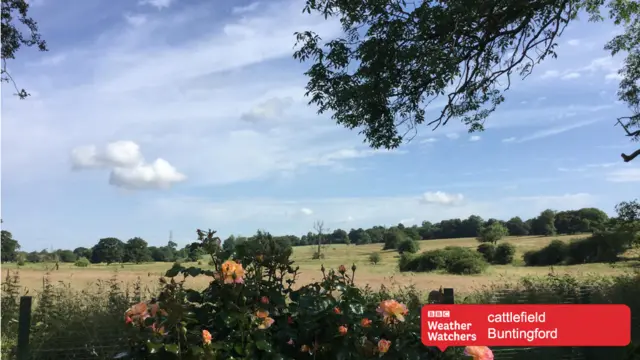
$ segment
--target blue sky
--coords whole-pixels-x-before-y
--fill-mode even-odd
[[[300,13],[304,2],[287,0],[258,3],[243,1],[76,1],[33,0],[32,13],[51,49],[47,54],[25,49],[8,67],[15,79],[33,95],[22,102],[3,84],[2,105],[2,224],[28,250],[90,246],[102,237],[115,236],[125,240],[139,235],[155,246],[166,243],[170,230],[181,245],[194,240],[196,228],[215,228],[221,235],[250,234],[261,228],[277,234],[310,232],[314,220],[323,220],[329,229],[432,221],[478,214],[485,218],[531,217],[548,207],[559,210],[595,206],[612,213],[615,204],[639,195],[640,163],[623,164],[618,154],[635,150],[613,119],[627,114],[625,106],[616,102],[618,60],[601,49],[616,30],[612,24],[573,23],[559,41],[559,58],[546,60],[525,82],[515,81],[502,107],[488,119],[486,132],[470,135],[456,120],[435,131],[422,127],[416,138],[396,151],[372,151],[357,132],[337,127],[327,114],[319,117],[304,97],[306,65],[292,59],[295,31],[314,29],[326,39],[340,35],[339,23]]]

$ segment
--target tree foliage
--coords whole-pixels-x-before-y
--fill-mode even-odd
[[[38,30],[37,22],[29,16],[29,2],[26,0],[2,0],[1,19],[1,36],[2,42],[1,57],[0,80],[4,82],[9,82],[15,87],[16,95],[23,99],[30,95],[25,89],[19,89],[12,77],[7,70],[7,60],[11,60],[15,59],[16,54],[21,47],[35,47],[40,51],[48,51],[46,43],[42,38]],[[19,28],[26,28],[25,32]]]
[[[482,229],[477,239],[483,243],[487,243],[496,244],[500,240],[505,237],[509,235],[508,229],[505,226],[498,222],[495,222]]]
[[[13,239],[13,236],[11,232],[2,229],[1,234],[1,262],[9,262],[16,261],[17,257],[17,251],[21,248],[17,240]]]
[[[332,0],[307,0],[303,11],[340,19],[344,36],[325,42],[316,33],[309,31],[296,33],[298,47],[293,57],[301,61],[309,61],[307,92],[311,104],[317,105],[319,113],[330,112],[337,123],[349,129],[358,129],[372,147],[392,149],[416,134],[418,125],[425,124],[435,129],[453,119],[460,119],[471,132],[484,130],[484,121],[505,99],[504,94],[510,87],[513,75],[525,79],[538,63],[549,57],[556,57],[557,39],[581,11],[586,11],[591,21],[602,21],[601,8],[606,4],[611,19],[625,31],[614,38],[604,47],[613,54],[626,53],[625,65],[620,71],[619,99],[629,106],[632,115],[617,119],[632,140],[640,140],[640,93],[637,83],[640,76],[638,5],[636,1],[612,0],[459,0],[412,2],[401,0],[366,1]],[[444,106],[433,114],[427,111],[432,101],[444,97]],[[630,155],[621,154],[626,163],[640,154],[640,149]]]

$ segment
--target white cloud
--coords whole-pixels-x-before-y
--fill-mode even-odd
[[[176,183],[186,180],[186,176],[178,172],[173,166],[163,159],[157,159],[151,164],[140,164],[134,167],[116,167],[111,172],[109,180],[109,184],[119,187],[132,190],[143,189],[167,189]]]
[[[158,188],[165,189],[176,183],[186,180],[186,176],[177,171],[174,167],[165,160],[160,158],[155,160],[152,164],[145,164],[139,145],[131,141],[118,141],[109,144],[100,152],[95,145],[82,146],[74,148],[71,153],[72,167],[76,170],[95,168],[105,168],[111,170],[109,181],[111,185],[128,189],[135,189]]]
[[[510,137],[502,139],[502,142],[506,143],[513,142],[516,140],[516,137]]]
[[[257,9],[257,7],[261,4],[258,2],[254,2],[250,4],[245,6],[233,7],[232,9],[232,13],[236,14],[240,14],[244,13],[251,12]]]
[[[474,135],[470,137],[469,140],[469,141],[473,142],[478,141],[482,138],[481,137],[477,135]]]
[[[300,211],[302,214],[307,215],[312,215],[313,213],[313,211],[311,209],[307,208],[301,208]]]
[[[581,76],[580,73],[576,72],[570,72],[570,73],[563,75],[562,78],[564,80],[572,79],[576,79],[580,77]]]
[[[420,197],[421,202],[428,204],[453,205],[459,204],[464,200],[464,196],[461,194],[450,194],[440,191],[435,192],[426,192]]]
[[[575,129],[589,125],[594,123],[598,120],[590,120],[586,121],[578,122],[562,126],[553,127],[543,130],[537,131],[530,135],[521,138],[516,141],[520,143],[543,138],[556,135]]]
[[[420,143],[433,143],[437,141],[437,138],[431,137],[429,138],[427,138],[420,141]]]
[[[139,3],[141,5],[149,5],[159,9],[167,8],[172,4],[173,0],[140,0]]]
[[[556,70],[546,70],[541,76],[541,78],[545,79],[546,78],[554,78],[559,76],[560,74],[560,72]]]
[[[126,14],[124,15],[126,22],[133,26],[140,26],[144,25],[147,21],[147,17],[145,15],[141,14],[131,15],[133,14]]]
[[[448,138],[454,140],[459,138],[461,136],[457,133],[447,133],[446,136]]]
[[[607,175],[606,179],[611,182],[640,182],[640,168],[629,168],[625,169],[622,169],[612,172]]]
[[[255,106],[247,112],[241,115],[242,120],[250,122],[257,122],[263,120],[271,120],[276,119],[282,116],[287,108],[289,108],[292,104],[294,100],[290,97],[285,98],[272,98]]]
[[[605,80],[611,81],[614,80],[618,81],[623,79],[623,76],[621,75],[617,72],[613,72],[611,73],[610,73],[605,76]]]
[[[567,44],[571,46],[576,46],[580,45],[580,40],[578,39],[572,39],[568,41],[567,40]]]
[[[405,218],[407,219],[402,219],[398,222],[404,225],[408,225],[411,224],[416,223],[416,219],[414,218]]]

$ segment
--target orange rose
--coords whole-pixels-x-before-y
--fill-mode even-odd
[[[341,308],[335,307],[333,310],[335,314],[342,314],[342,311],[339,309]]]
[[[382,354],[387,353],[391,345],[391,341],[385,340],[386,339],[383,339],[379,340],[377,345],[378,351]]]
[[[261,301],[262,304],[269,304],[269,298],[266,296],[262,296],[260,301]]]
[[[228,260],[223,263],[221,267],[222,272],[222,276],[225,284],[235,284],[233,283],[239,284],[244,282],[243,277],[245,272],[241,264],[237,263],[232,260]]]
[[[346,273],[346,267],[344,265],[340,265],[338,269],[339,273],[342,274]]]
[[[367,318],[363,318],[360,323],[362,327],[370,327],[372,322],[371,320]]]
[[[348,328],[347,327],[343,325],[344,326],[340,326],[338,329],[339,334],[344,336],[345,335],[347,334],[348,330]]]
[[[203,342],[206,346],[207,345],[211,343],[212,337],[211,333],[207,330],[202,330],[202,334]]]
[[[494,356],[492,352],[489,347],[483,346],[467,346],[464,351],[464,355],[470,356],[475,360],[493,360]]]
[[[382,315],[383,315],[384,321],[388,323],[392,322],[397,321],[403,322],[405,320],[404,316],[408,313],[408,309],[404,304],[400,303],[395,300],[386,300],[381,302],[377,309],[377,312]]]
[[[311,351],[310,347],[307,345],[302,345],[300,350],[301,352],[310,353]]]

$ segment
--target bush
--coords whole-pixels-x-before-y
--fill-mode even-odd
[[[406,239],[402,241],[398,245],[397,249],[400,254],[407,253],[416,253],[419,249],[419,245],[417,241],[410,239]]]
[[[477,274],[482,272],[487,268],[488,264],[483,255],[476,251],[467,248],[450,246],[445,248],[427,251],[417,255],[402,254],[399,260],[399,270],[403,271],[426,272],[440,270],[453,274]]]
[[[516,251],[515,246],[509,243],[502,243],[496,247],[494,257],[492,263],[495,264],[504,265],[509,264],[513,262]]]
[[[490,243],[482,243],[478,246],[476,251],[483,255],[483,256],[487,262],[493,262],[495,255],[496,251],[496,247],[494,244]]]
[[[88,267],[90,263],[90,262],[87,258],[83,257],[79,257],[75,262],[74,265],[78,267]]]
[[[130,328],[130,349],[128,357],[137,359],[218,358],[270,359],[275,358],[297,359],[314,357],[318,359],[369,358],[384,356],[389,359],[420,358],[433,358],[437,352],[425,348],[420,342],[420,296],[410,296],[405,306],[387,293],[358,289],[352,280],[356,267],[340,266],[336,271],[322,268],[323,281],[299,287],[294,284],[299,269],[293,267],[288,255],[274,250],[273,240],[266,238],[260,240],[255,252],[226,261],[221,258],[220,240],[211,232],[199,232],[199,239],[215,263],[213,270],[204,270],[194,267],[173,266],[165,275],[172,279],[167,281],[155,304],[139,303],[126,312],[126,320]],[[210,278],[208,287],[202,291],[185,288],[184,282],[174,280],[179,276],[205,276]],[[333,296],[332,291],[341,288],[339,299]]]
[[[620,255],[626,251],[629,247],[631,234],[622,232],[601,232],[593,235],[585,239],[571,241],[568,246],[566,263],[571,264],[577,264],[597,262],[614,262],[618,260]]]
[[[383,250],[386,250],[397,249],[400,243],[405,240],[405,236],[398,230],[389,230],[384,233],[383,238],[384,243]]]
[[[542,249],[529,251],[524,254],[523,259],[527,266],[547,266],[560,264],[566,260],[569,253],[569,245],[562,241],[556,239]]]
[[[378,252],[374,252],[369,255],[369,262],[372,264],[376,265],[381,261],[381,257],[379,253]]]
[[[323,259],[325,258],[325,254],[322,252],[317,250],[313,252],[312,257],[313,260]]]

